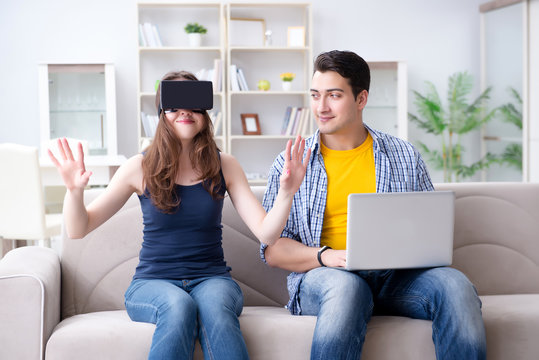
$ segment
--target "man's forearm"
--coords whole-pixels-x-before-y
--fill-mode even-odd
[[[309,247],[295,240],[288,238],[279,238],[274,244],[267,247],[265,251],[265,258],[268,264],[273,267],[278,267],[289,271],[300,272],[306,272],[320,266],[317,259],[317,253],[319,249],[315,247]]]

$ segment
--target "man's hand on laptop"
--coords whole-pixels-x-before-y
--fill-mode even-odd
[[[326,267],[345,267],[346,265],[346,250],[340,250],[328,249],[321,254],[322,261]]]

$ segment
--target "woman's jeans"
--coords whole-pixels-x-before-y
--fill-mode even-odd
[[[125,303],[128,314],[133,321],[151,323],[156,325],[150,350],[149,359],[171,360],[176,359],[192,359],[194,350],[195,342],[198,335],[205,359],[248,359],[247,349],[241,332],[238,317],[243,309],[243,298],[241,290],[237,283],[229,277],[221,276],[215,276],[191,280],[138,279],[133,281],[125,293]]]
[[[329,268],[317,268],[308,272],[304,277],[300,286],[299,297],[302,315],[313,315],[318,316],[312,343],[311,359],[352,359],[356,360],[360,358],[368,323],[372,314],[404,316],[416,319],[432,320],[433,338],[437,359],[454,359],[462,360],[486,358],[486,337],[481,311],[481,303],[471,282],[460,271],[447,267],[442,268],[351,272]]]

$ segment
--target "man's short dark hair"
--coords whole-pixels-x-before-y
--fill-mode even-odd
[[[354,52],[334,50],[327,52],[321,53],[316,59],[314,63],[314,72],[318,71],[322,73],[328,71],[335,71],[344,78],[348,80],[353,92],[354,98],[363,90],[369,91],[370,81],[370,72],[369,67],[365,60]]]

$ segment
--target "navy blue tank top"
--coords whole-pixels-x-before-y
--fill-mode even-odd
[[[212,199],[211,195],[204,187],[202,183],[186,186],[176,184],[175,190],[181,201],[173,214],[164,213],[153,205],[148,194],[139,195],[143,216],[143,242],[134,278],[187,280],[202,277],[220,275],[229,276],[230,268],[226,266],[223,253],[222,242],[222,226],[221,222],[223,203],[223,199]],[[224,196],[226,189],[224,178],[221,171],[221,185],[219,193]]]

